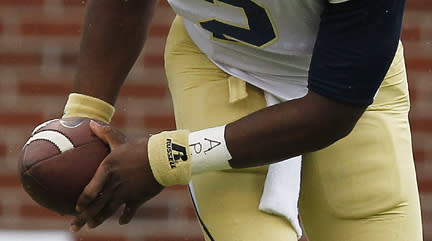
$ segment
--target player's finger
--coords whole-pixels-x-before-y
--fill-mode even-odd
[[[87,223],[87,224],[94,223],[94,219],[97,215],[111,200],[113,195],[113,191],[104,191],[104,195],[99,195],[95,200],[95,201],[90,204],[87,209],[86,209],[82,212],[75,218],[71,224],[71,230],[75,229],[73,228],[78,228],[78,230]]]
[[[77,201],[76,206],[76,211],[80,213],[81,212],[87,208],[89,204],[93,202],[98,196],[99,195],[103,194],[102,192],[104,185],[109,177],[110,173],[110,169],[109,159],[105,159],[100,165],[97,169],[95,174],[89,183],[84,189],[83,191],[80,195]]]
[[[76,217],[75,216],[70,225],[70,231],[73,232],[77,232],[86,224],[86,220],[83,218],[79,216]]]
[[[123,203],[117,199],[114,198],[109,201],[97,215],[92,218],[92,220],[88,222],[88,227],[90,228],[94,228],[98,226],[103,223],[103,222],[114,214],[119,208]]]
[[[109,124],[104,125],[98,122],[91,120],[89,125],[94,134],[96,135],[109,145],[112,149],[119,145],[120,145],[126,142],[126,136],[121,132],[117,129],[112,126],[108,125]]]
[[[111,200],[112,194],[112,192],[104,192],[103,194],[99,194],[101,195],[83,211],[80,215],[81,216],[88,222],[86,223],[92,222],[100,211],[103,210],[106,205],[108,205]]]
[[[140,206],[140,204],[134,204],[128,203],[130,204],[126,204],[126,205],[122,213],[122,214],[119,219],[119,224],[122,225],[129,223],[134,216],[137,210]]]

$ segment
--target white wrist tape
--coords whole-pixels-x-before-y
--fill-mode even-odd
[[[190,133],[189,136],[189,147],[191,155],[191,163],[192,175],[210,171],[214,171],[228,169],[232,169],[228,161],[232,159],[231,155],[228,150],[225,140],[225,125],[217,127],[210,128]]]

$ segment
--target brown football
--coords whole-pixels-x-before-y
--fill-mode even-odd
[[[90,119],[74,117],[73,118],[55,119],[44,123],[35,128],[31,136],[22,149],[18,165],[18,170],[23,187],[30,197],[42,206],[63,215],[76,215],[75,206],[77,199],[84,188],[88,184],[102,160],[106,157],[110,151],[108,146],[103,141],[93,134],[89,127]]]

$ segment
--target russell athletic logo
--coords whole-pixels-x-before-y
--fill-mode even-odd
[[[174,143],[172,143],[172,139],[166,139],[166,143],[167,153],[169,162],[171,169],[176,168],[177,163],[181,160],[183,161],[187,161],[188,159],[185,147]]]

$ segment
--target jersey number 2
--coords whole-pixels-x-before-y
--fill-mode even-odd
[[[243,9],[247,19],[248,26],[241,27],[222,22],[221,20],[213,19],[200,21],[201,27],[211,32],[214,38],[221,40],[243,43],[257,47],[265,47],[277,38],[275,29],[273,25],[270,17],[266,9],[256,3],[252,0],[204,0],[213,4],[218,4],[217,1],[236,7]]]

